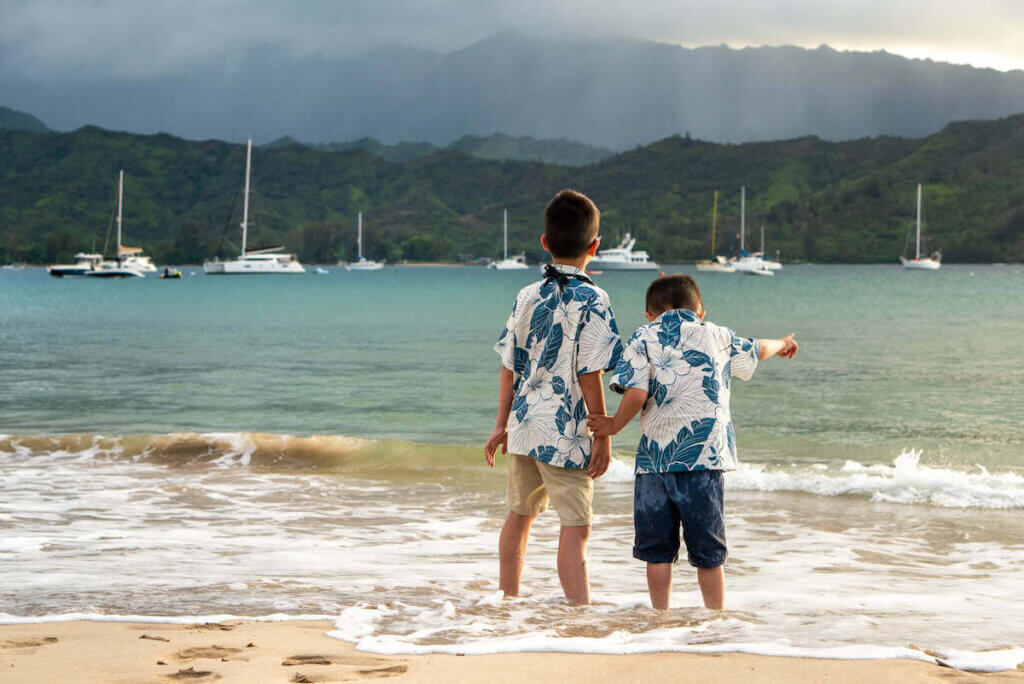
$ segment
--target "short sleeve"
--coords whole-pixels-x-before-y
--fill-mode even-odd
[[[600,371],[610,371],[615,369],[622,354],[623,348],[611,305],[598,296],[587,305],[580,322],[581,326],[577,340],[577,375]]]
[[[728,333],[730,340],[730,371],[732,376],[748,381],[753,375],[756,369],[760,352],[760,342],[756,339],[738,337],[731,329]]]
[[[619,393],[624,393],[629,389],[634,388],[648,391],[649,386],[650,366],[646,342],[641,333],[637,331],[626,346],[613,374],[610,384],[610,389]]]
[[[514,372],[514,364],[516,341],[516,336],[515,331],[516,327],[518,303],[518,297],[513,306],[512,311],[494,347],[494,351],[500,356],[503,366]]]

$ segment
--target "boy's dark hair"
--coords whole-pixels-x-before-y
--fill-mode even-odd
[[[671,309],[688,309],[696,312],[702,308],[702,296],[696,283],[690,275],[680,274],[675,274],[655,279],[648,288],[646,294],[646,311],[650,314],[660,314]]]
[[[593,201],[585,195],[575,190],[563,189],[549,202],[544,213],[544,234],[548,248],[554,257],[571,259],[581,257],[597,237],[598,233],[600,213]]]

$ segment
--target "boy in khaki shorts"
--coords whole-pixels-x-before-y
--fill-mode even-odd
[[[493,468],[497,447],[510,454],[508,486],[509,511],[499,539],[500,588],[506,596],[517,596],[530,528],[536,516],[552,504],[561,521],[557,564],[559,576],[567,601],[576,604],[589,604],[589,584],[586,565],[586,544],[592,521],[593,480],[607,471],[610,455],[610,438],[591,439],[587,424],[589,414],[605,414],[601,372],[614,369],[621,355],[622,346],[608,296],[584,272],[598,247],[599,210],[589,198],[570,189],[559,192],[545,209],[542,247],[551,254],[553,263],[546,266],[543,279],[520,290],[495,349],[502,359],[496,427],[485,445],[485,460]]]

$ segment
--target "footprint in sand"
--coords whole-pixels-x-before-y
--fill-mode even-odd
[[[221,678],[216,672],[205,670],[197,670],[190,666],[189,668],[180,670],[173,674],[168,674],[163,676],[173,680],[182,681],[213,681]]]
[[[58,642],[57,637],[30,637],[21,639],[0,641],[0,649],[28,649]]]
[[[242,650],[240,649],[214,645],[207,647],[194,647],[181,650],[174,655],[179,659],[186,661],[198,659],[216,659],[221,660],[238,653]]]
[[[405,673],[409,670],[409,666],[400,664],[386,667],[361,669],[356,672],[360,678],[387,678],[397,676]]]

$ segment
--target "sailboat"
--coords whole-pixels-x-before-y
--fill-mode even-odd
[[[362,244],[362,213],[359,211],[358,216],[357,243],[358,247],[358,260],[347,264],[346,269],[352,271],[374,271],[383,269],[383,263],[371,260],[367,260],[363,255]]]
[[[118,187],[118,199],[116,219],[117,229],[117,255],[115,259],[111,260],[104,259],[95,264],[94,268],[84,273],[85,277],[103,278],[146,277],[143,271],[150,270],[155,272],[156,268],[146,256],[142,255],[142,250],[138,248],[123,248],[122,241],[122,225],[124,172],[120,169]],[[122,256],[124,249],[129,250],[126,255]],[[129,264],[128,259],[130,255],[133,259]],[[103,250],[106,254],[106,243]]]
[[[511,258],[508,255],[508,215],[507,210],[503,210],[503,259],[500,261],[492,261],[488,263],[487,268],[493,270],[523,270],[528,268],[524,254],[522,253]]]
[[[901,254],[900,259],[903,266],[908,269],[929,270],[938,270],[941,265],[941,252],[937,251],[930,257],[926,257],[922,258],[921,253],[922,200],[922,187],[920,183],[917,186],[916,221],[915,257],[912,259],[906,259]]]
[[[773,271],[765,267],[764,261],[760,253],[746,254],[745,245],[745,186],[741,186],[741,221],[740,244],[740,257],[733,259],[730,263],[735,267],[736,271],[749,275],[772,276],[774,275]]]
[[[247,238],[250,186],[252,141],[250,137],[247,144],[246,165],[243,208],[241,253],[237,259],[223,260],[218,258],[204,262],[203,269],[205,274],[294,274],[305,273],[305,270],[292,254],[282,252],[283,246],[258,250],[247,250]]]
[[[734,273],[736,269],[733,265],[729,264],[725,257],[721,256],[715,255],[715,245],[717,218],[717,209],[718,191],[714,191],[711,241],[711,252],[712,260],[704,260],[696,262],[698,271],[705,272]]]

